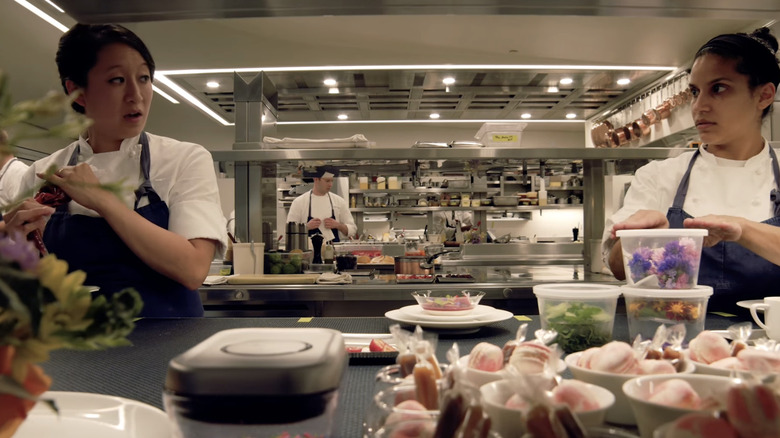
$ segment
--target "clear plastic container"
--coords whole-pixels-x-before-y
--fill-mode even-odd
[[[653,289],[690,289],[696,287],[697,283],[702,250],[703,239],[707,234],[707,230],[699,229],[645,229],[641,230],[619,230],[616,234],[621,240],[624,267],[628,285],[638,287]]]
[[[556,341],[566,353],[581,351],[589,348],[603,345],[612,340],[612,336],[617,300],[620,294],[620,288],[616,286],[590,283],[565,283],[561,284],[542,284],[534,286],[533,291],[537,298],[542,329],[555,329],[558,333]]]
[[[163,396],[165,408],[174,427],[174,436],[185,438],[227,438],[297,436],[330,437],[338,398],[338,389],[347,361],[343,338],[339,331],[316,328],[289,328],[283,329],[261,328],[246,328],[221,331],[170,361]]]
[[[523,122],[507,123],[488,122],[483,124],[475,136],[483,144],[490,147],[520,147],[522,136],[522,132],[528,124]]]
[[[633,340],[637,335],[641,335],[643,339],[651,339],[660,324],[669,326],[681,323],[685,325],[686,331],[685,342],[689,341],[704,329],[705,318],[709,297],[714,293],[711,286],[698,286],[691,289],[656,290],[626,286],[620,288],[625,299],[629,333],[629,339]]]

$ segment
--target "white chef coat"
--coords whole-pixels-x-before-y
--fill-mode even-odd
[[[290,207],[287,218],[287,222],[304,223],[308,223],[309,207],[309,199],[312,199],[311,212],[311,217],[321,219],[322,222],[319,228],[326,242],[333,239],[328,239],[333,232],[325,227],[324,220],[331,217],[332,211],[335,212],[335,220],[347,226],[349,234],[345,235],[339,231],[339,240],[343,242],[347,241],[349,236],[355,235],[357,231],[357,227],[351,214],[346,200],[340,196],[329,192],[323,196],[317,196],[310,190],[293,200]],[[331,200],[333,205],[333,210],[331,210]]]
[[[202,146],[148,133],[150,156],[150,181],[155,191],[167,205],[170,214],[168,230],[189,239],[202,238],[217,241],[217,254],[222,254],[227,245],[226,221],[222,213],[213,160],[209,152]],[[118,151],[95,154],[84,137],[49,156],[36,161],[24,175],[20,185],[20,191],[30,190],[41,181],[35,173],[43,173],[52,165],[61,168],[67,164],[75,148],[79,147],[78,161],[88,163],[102,184],[119,183],[123,186],[122,198],[130,210],[134,208],[135,196],[134,191],[143,180],[140,164],[141,146],[139,136],[123,140]],[[70,214],[79,214],[98,217],[96,212],[71,201],[68,206]],[[145,196],[139,203],[138,208],[149,203]]]
[[[774,205],[770,199],[770,193],[776,186],[768,144],[765,139],[763,151],[747,160],[731,160],[717,157],[706,150],[706,145],[700,146],[700,156],[695,162],[691,171],[688,190],[683,210],[694,217],[711,214],[737,216],[759,222],[766,220],[774,215]],[[602,238],[602,247],[605,264],[611,247],[610,232],[614,224],[624,221],[638,210],[643,209],[657,210],[665,214],[672,205],[679,185],[694,153],[685,153],[676,157],[663,160],[653,161],[637,170],[624,199],[624,206],[607,219]]]
[[[19,192],[20,183],[22,176],[27,170],[30,167],[17,158],[11,158],[0,170],[0,206],[8,206],[15,200]]]

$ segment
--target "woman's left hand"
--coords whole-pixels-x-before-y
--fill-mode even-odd
[[[102,188],[100,183],[89,164],[85,163],[81,163],[75,166],[67,166],[60,169],[56,172],[52,174],[38,174],[38,177],[42,178],[53,184],[58,186],[70,196],[74,201],[83,206],[92,210],[99,211],[99,207],[107,196],[114,196],[111,192]]]
[[[717,215],[707,215],[701,217],[685,219],[683,225],[687,228],[694,228],[707,229],[709,233],[704,238],[703,245],[706,247],[711,247],[722,241],[738,241],[742,236],[743,228],[741,222],[743,219],[735,216]]]

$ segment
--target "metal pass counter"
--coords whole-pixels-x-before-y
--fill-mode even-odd
[[[55,351],[43,367],[53,379],[52,390],[96,393],[123,397],[139,401],[162,409],[162,395],[168,363],[174,357],[219,331],[236,328],[253,327],[317,327],[335,329],[345,333],[388,333],[388,328],[393,322],[383,317],[359,318],[197,318],[175,319],[145,319],[139,321],[135,330],[129,337],[134,346],[100,351]],[[371,397],[375,374],[384,364],[356,365],[352,364],[347,367],[340,386],[339,402],[334,428],[333,437],[360,437],[362,433],[362,421]],[[479,341],[501,345],[513,338],[522,321],[529,322],[529,332],[540,328],[539,316],[517,316],[508,320],[486,326],[471,334],[448,335],[446,331],[438,332],[437,357],[442,363],[446,363],[446,352],[456,341],[462,354],[467,354]],[[708,314],[706,321],[706,329],[724,329],[738,320]],[[628,341],[626,314],[617,314],[613,338]],[[572,377],[567,371],[564,377]]]

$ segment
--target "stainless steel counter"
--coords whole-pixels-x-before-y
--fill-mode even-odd
[[[232,315],[337,316],[381,316],[385,311],[414,303],[409,294],[415,290],[425,289],[446,290],[476,289],[486,292],[485,302],[496,307],[533,313],[537,302],[532,291],[534,285],[544,283],[590,282],[610,284],[623,284],[612,276],[587,272],[582,264],[574,265],[508,266],[458,266],[450,269],[469,273],[478,281],[474,283],[408,283],[398,284],[392,274],[382,274],[372,277],[354,276],[352,284],[342,285],[300,284],[272,285],[222,285],[201,287],[200,292],[207,315],[218,316]]]

